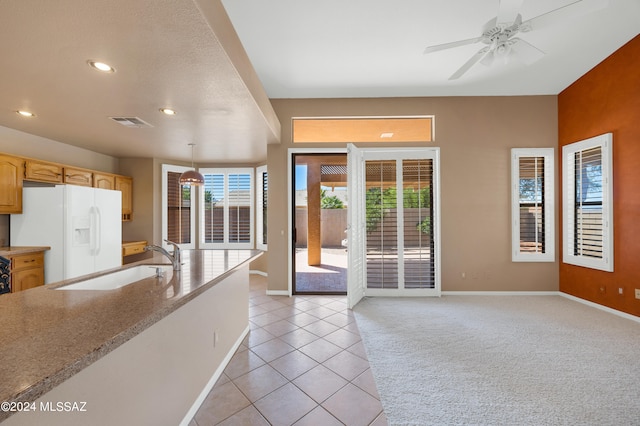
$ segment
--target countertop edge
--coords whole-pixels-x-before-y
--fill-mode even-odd
[[[0,256],[13,256],[17,255],[35,253],[50,250],[50,246],[28,246],[30,247],[24,246],[25,247],[19,246],[6,246],[4,247],[0,247]]]

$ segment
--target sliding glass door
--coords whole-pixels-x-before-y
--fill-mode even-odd
[[[349,231],[358,230],[358,222],[365,224],[360,236],[350,231],[350,238],[355,246],[350,245],[363,260],[361,275],[355,269],[352,275],[365,282],[364,296],[414,296],[440,295],[439,250],[439,149],[352,149],[349,153],[361,158],[359,163],[352,157],[352,164],[361,164],[361,170],[353,169],[352,173],[360,173],[362,181],[352,195],[362,201],[358,211],[353,211]],[[358,289],[357,283],[349,283],[349,289]],[[359,264],[349,261],[350,269]]]

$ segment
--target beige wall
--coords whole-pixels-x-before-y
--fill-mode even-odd
[[[73,166],[92,169],[110,173],[118,173],[119,162],[117,158],[67,144],[5,127],[0,126],[0,152],[47,161],[55,162]]]
[[[268,288],[271,292],[288,290],[288,248],[289,232],[287,218],[287,149],[293,147],[291,140],[291,117],[435,115],[435,141],[427,145],[440,147],[441,171],[442,291],[558,291],[558,263],[511,263],[510,174],[510,149],[514,147],[557,147],[557,96],[526,96],[516,97],[379,98],[353,99],[273,99],[272,103],[282,125],[282,144],[268,146],[269,196],[269,231]],[[326,144],[301,144],[300,148],[327,147]],[[425,146],[413,143],[404,146]]]

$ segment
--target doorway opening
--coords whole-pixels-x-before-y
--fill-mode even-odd
[[[347,291],[347,214],[348,210],[347,187],[347,155],[343,153],[307,153],[303,154],[293,153],[292,158],[292,180],[294,188],[292,192],[293,260],[293,294],[334,294],[345,295]]]

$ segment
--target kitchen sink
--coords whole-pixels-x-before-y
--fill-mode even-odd
[[[170,276],[173,272],[172,265],[142,265],[129,268],[87,279],[76,283],[63,286],[57,288],[54,290],[112,290],[120,288],[147,278],[156,277],[158,269],[163,276]]]

